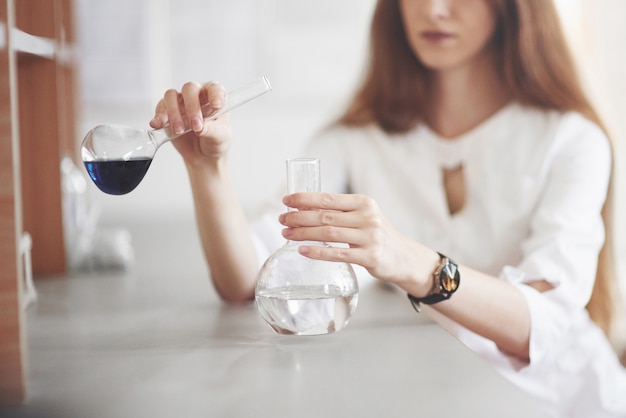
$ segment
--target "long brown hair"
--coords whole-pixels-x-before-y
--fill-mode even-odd
[[[492,42],[502,78],[513,99],[519,103],[543,109],[578,112],[605,130],[602,121],[585,94],[578,77],[575,66],[563,34],[557,12],[551,0],[491,0],[498,21]],[[416,126],[423,118],[426,101],[426,84],[429,72],[412,51],[405,34],[398,0],[379,0],[373,15],[370,39],[370,56],[363,82],[339,122],[345,125],[360,125],[375,123],[388,133],[405,132]],[[599,256],[596,278],[592,295],[587,307],[592,319],[610,336],[612,323],[617,303],[613,254],[612,219],[612,180],[602,212],[606,234],[605,242]]]

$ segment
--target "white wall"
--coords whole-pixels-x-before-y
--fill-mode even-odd
[[[284,159],[297,156],[299,146],[340,109],[359,77],[366,52],[369,24],[374,0],[318,0],[314,2],[297,2],[285,0],[110,0],[104,2],[77,0],[83,116],[81,127],[83,134],[99,123],[122,123],[137,127],[146,127],[157,99],[170,87],[180,88],[184,82],[218,80],[227,87],[235,87],[263,74],[267,75],[275,89],[271,93],[233,112],[231,116],[235,138],[230,160],[236,188],[247,210],[252,210],[284,178]],[[190,194],[181,160],[171,146],[167,143],[158,153],[146,178],[136,190],[125,196],[106,196],[90,186],[92,202],[103,209],[102,221],[109,223],[122,223],[139,216],[190,216],[192,211]]]

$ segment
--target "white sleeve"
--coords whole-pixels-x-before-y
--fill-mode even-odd
[[[564,116],[557,130],[554,143],[546,158],[546,180],[538,203],[531,220],[529,237],[522,243],[523,258],[519,266],[507,266],[502,270],[500,277],[517,285],[522,291],[529,306],[531,323],[530,352],[531,362],[539,361],[551,345],[556,343],[569,329],[571,318],[580,314],[590,299],[596,274],[598,255],[605,238],[604,227],[601,211],[606,197],[610,176],[612,159],[609,140],[598,127],[575,113]],[[540,293],[524,284],[536,280],[547,280],[555,289]]]
[[[278,215],[286,210],[283,206],[282,211],[278,205],[273,205],[261,216],[256,219],[251,225],[253,243],[256,251],[260,269],[267,258],[282,246],[287,241],[282,236],[282,231],[283,227],[278,221]]]

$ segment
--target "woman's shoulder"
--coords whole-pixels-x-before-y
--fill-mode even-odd
[[[568,149],[573,152],[610,152],[610,141],[602,127],[579,112],[573,111],[547,110],[515,103],[510,106],[508,117],[503,119],[500,125],[502,142],[508,146],[528,148],[538,151],[542,149],[546,152]],[[518,141],[510,141],[512,136],[517,137]]]
[[[542,133],[549,136],[557,138],[606,138],[606,134],[598,124],[594,122],[579,112],[573,111],[548,110],[524,105],[517,103],[511,105],[509,125],[510,128],[519,128],[520,132],[524,132],[528,130],[533,130],[537,133]]]
[[[592,172],[605,173],[607,167],[612,167],[612,148],[609,138],[601,127],[579,112],[571,111],[545,110],[518,105],[511,113],[512,126],[507,129],[510,135],[507,142],[505,135],[495,151],[509,156],[508,163],[512,166],[518,165],[526,167],[519,170],[528,170],[540,173],[547,169],[579,170],[584,169],[590,176]]]

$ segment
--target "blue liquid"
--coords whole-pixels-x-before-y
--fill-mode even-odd
[[[147,171],[153,159],[133,159],[131,160],[93,161],[83,162],[90,177],[99,189],[105,193],[115,195],[120,195],[128,193],[135,189],[137,185],[141,182]]]

